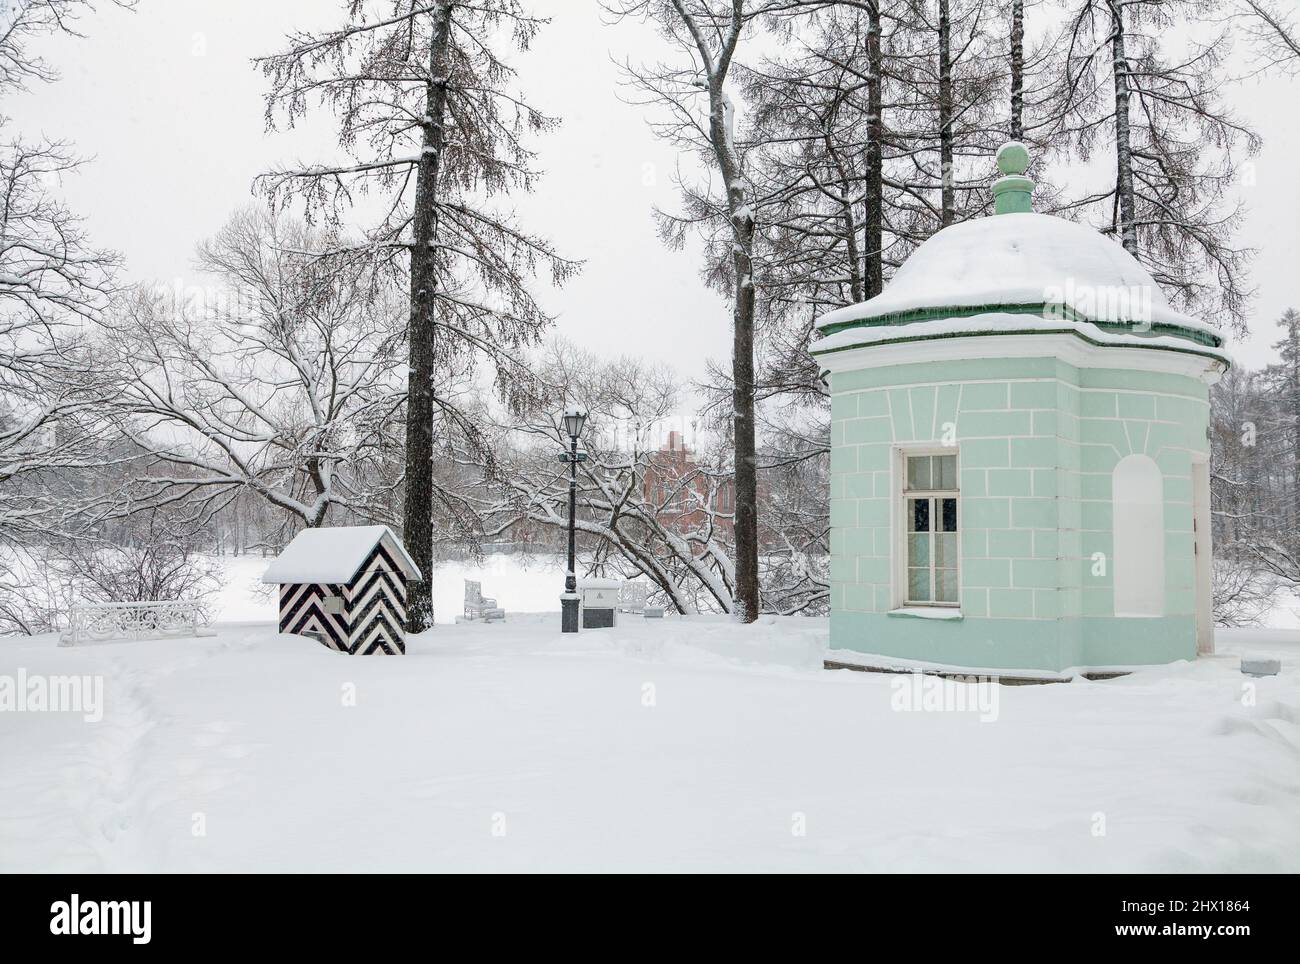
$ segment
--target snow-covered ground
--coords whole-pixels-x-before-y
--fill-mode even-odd
[[[58,647],[53,637],[0,641],[0,677],[93,674],[104,679],[103,720],[67,712],[0,712],[0,871],[477,870],[797,870],[1300,871],[1300,633],[1293,630],[1223,632],[1220,656],[1107,681],[1033,686],[916,688],[914,677],[820,670],[825,621],[768,618],[749,628],[712,617],[624,620],[618,628],[562,637],[556,615],[511,616],[505,624],[442,626],[411,641],[407,657],[345,657],[264,624],[222,624],[214,637]],[[1282,676],[1248,681],[1237,669],[1245,651],[1282,657]],[[906,709],[967,695],[997,700],[967,709]]]

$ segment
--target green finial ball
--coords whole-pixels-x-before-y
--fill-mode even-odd
[[[1002,175],[1023,175],[1029,166],[1030,156],[1027,147],[1022,143],[1015,141],[1011,141],[1001,145],[996,154],[996,165]]]

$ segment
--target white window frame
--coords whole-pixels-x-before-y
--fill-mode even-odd
[[[926,608],[940,610],[960,610],[962,593],[961,562],[962,513],[960,487],[960,454],[958,446],[924,446],[920,447],[897,447],[894,467],[895,482],[894,518],[896,558],[894,568],[895,587],[894,604],[896,609]],[[957,511],[957,556],[956,560],[957,598],[953,601],[913,601],[908,599],[908,543],[909,523],[908,498],[955,498]],[[909,490],[908,485],[907,459],[924,456],[954,456],[957,488],[947,489]],[[930,564],[931,596],[935,595],[935,577],[933,537],[941,518],[941,512],[932,516]]]

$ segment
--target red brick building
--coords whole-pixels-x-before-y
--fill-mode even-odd
[[[705,474],[685,443],[680,432],[671,431],[663,447],[648,456],[643,473],[643,501],[659,508],[659,518],[662,523],[684,534],[698,528],[708,518],[704,507],[709,504],[711,486],[715,492],[713,510],[728,516],[734,511],[734,486],[731,479],[711,479]],[[718,526],[729,533],[733,524],[730,517],[717,519]]]

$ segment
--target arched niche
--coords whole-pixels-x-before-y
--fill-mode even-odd
[[[1154,460],[1143,454],[1131,454],[1120,460],[1112,473],[1112,496],[1114,614],[1121,617],[1155,617],[1165,615],[1165,540],[1163,480],[1161,470]]]

